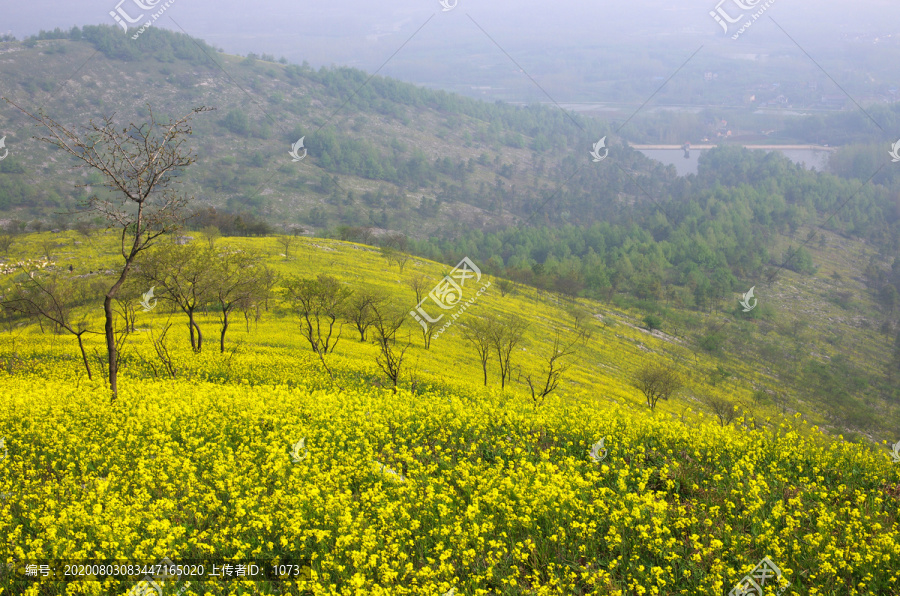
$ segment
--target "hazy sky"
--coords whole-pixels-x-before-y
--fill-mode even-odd
[[[365,61],[388,57],[356,55],[353,48],[366,41],[370,51],[395,48],[431,16],[435,17],[415,38],[425,42],[436,35],[445,40],[480,33],[467,14],[500,42],[513,43],[516,39],[565,44],[596,44],[623,38],[668,37],[699,41],[727,38],[709,13],[717,8],[718,0],[639,0],[630,2],[570,0],[458,0],[455,9],[443,12],[439,0],[392,0],[385,2],[350,0],[252,0],[175,0],[157,26],[178,29],[172,18],[188,33],[234,52],[290,51],[297,55],[319,55],[324,47],[335,53],[343,53],[333,45],[335,41],[346,41],[345,59]],[[900,3],[886,0],[771,0],[764,17],[772,16],[790,33],[835,39],[841,32],[865,32],[884,35],[900,31]],[[115,24],[109,12],[119,6],[119,0],[78,0],[74,2],[39,0],[27,2],[5,0],[0,21],[0,32],[10,32],[21,38],[43,29],[102,23]],[[721,7],[725,13],[734,17],[760,9],[766,0],[725,0]],[[123,0],[121,9],[135,17],[143,11],[131,0]],[[776,28],[764,18],[756,35],[760,37]],[[136,0],[147,5],[162,6],[162,0]],[[756,6],[752,11],[742,11],[735,2]],[[382,49],[382,41],[392,42]]]
[[[488,60],[502,60],[514,68],[505,51],[528,72],[535,52],[557,55],[561,70],[569,70],[586,60],[614,60],[617,53],[637,51],[644,47],[663,48],[674,64],[703,44],[705,53],[754,53],[794,44],[788,36],[813,52],[833,51],[849,39],[877,48],[897,43],[900,36],[900,3],[892,0],[822,0],[815,2],[792,0],[770,0],[764,14],[737,41],[730,38],[737,26],[765,4],[767,0],[641,0],[626,2],[607,0],[445,0],[458,3],[452,10],[443,11],[439,0],[392,0],[385,2],[350,0],[175,0],[154,26],[184,31],[230,53],[266,53],[298,63],[307,60],[314,66],[337,64],[351,65],[372,72],[388,61],[381,74],[428,84],[429,72],[440,65],[437,81],[453,70],[461,71]],[[151,14],[165,3],[160,0],[36,0],[29,2],[3,1],[0,30],[21,38],[42,29],[99,23],[116,24],[109,13],[118,6],[128,15]],[[709,12],[716,10],[733,18],[744,17],[725,33]],[[135,2],[156,6],[144,11]]]

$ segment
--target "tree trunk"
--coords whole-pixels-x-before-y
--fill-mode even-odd
[[[196,353],[198,351],[196,341],[193,318],[193,312],[189,310],[188,313],[189,320],[188,325],[189,323],[190,342],[192,347],[192,351]]]
[[[105,325],[105,334],[107,346],[108,358],[108,377],[110,389],[112,394],[111,400],[115,401],[117,397],[117,351],[113,326],[112,298],[108,293],[104,301]]]
[[[203,340],[202,333],[197,323],[195,322],[193,309],[188,310],[190,335],[192,350],[196,353],[200,353],[202,350],[202,342]]]
[[[89,377],[89,380],[92,380],[92,374],[83,344],[82,339],[82,334],[78,334],[77,337],[84,364],[86,368],[87,373]]]
[[[125,264],[120,274],[119,278],[107,293],[104,300],[105,328],[105,334],[107,346],[109,383],[111,391],[111,401],[114,402],[117,398],[117,382],[118,362],[116,340],[113,325],[114,315],[112,303],[126,278],[135,255],[132,253],[126,260]]]
[[[225,338],[229,323],[228,316],[228,309],[223,308],[223,324],[220,337],[220,352],[224,354],[225,348]]]
[[[112,302],[115,298],[119,289],[124,282],[128,274],[133,257],[127,258],[119,278],[107,293],[104,300],[105,328],[105,334],[107,346],[109,383],[111,391],[111,401],[114,402],[117,398],[117,380],[118,362],[116,340],[113,326],[114,314],[112,306]]]

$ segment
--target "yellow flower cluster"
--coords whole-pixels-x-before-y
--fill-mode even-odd
[[[49,375],[0,376],[0,429],[9,455],[0,462],[0,526],[4,562],[15,567],[34,560],[119,560],[152,563],[167,555],[172,561],[246,559],[304,566],[309,577],[280,581],[195,582],[165,589],[170,594],[431,594],[485,595],[490,594],[687,594],[727,592],[766,555],[780,566],[793,594],[889,594],[900,582],[900,529],[898,525],[897,466],[857,445],[815,439],[786,423],[770,431],[737,432],[708,425],[691,428],[652,416],[616,414],[583,406],[552,406],[536,412],[527,402],[496,393],[410,395],[377,388],[330,391],[280,385],[224,384],[203,380],[163,381],[128,379],[116,404],[97,398],[97,386],[76,388]],[[33,580],[7,575],[2,594],[125,594],[129,587],[113,580],[65,583],[55,578]],[[596,463],[588,453],[604,437],[608,457]],[[292,457],[301,438],[303,458]]]

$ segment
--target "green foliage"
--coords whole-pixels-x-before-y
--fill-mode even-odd
[[[799,247],[795,251],[792,247],[784,254],[784,266],[794,272],[804,274],[810,275],[814,274],[817,270],[812,260],[812,256],[804,247]]]
[[[241,136],[248,136],[251,130],[248,116],[240,109],[234,109],[229,111],[225,117],[221,122],[222,125],[230,131]]]
[[[661,328],[662,322],[661,317],[655,314],[651,313],[644,316],[642,320],[648,330],[652,331]]]

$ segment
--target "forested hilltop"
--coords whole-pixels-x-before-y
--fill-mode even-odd
[[[452,265],[467,255],[512,291],[553,291],[572,299],[595,299],[614,307],[635,309],[635,322],[649,333],[662,333],[722,362],[709,382],[733,384],[738,400],[784,404],[784,410],[820,412],[835,427],[870,434],[897,431],[900,367],[900,177],[887,156],[888,138],[861,136],[856,116],[800,123],[791,130],[795,137],[856,143],[835,153],[831,174],[807,171],[780,156],[725,145],[704,155],[697,175],[682,177],[628,147],[628,129],[571,114],[554,107],[490,104],[341,67],[314,69],[265,56],[232,57],[187,36],[152,28],[133,41],[111,26],[45,32],[29,40],[0,42],[2,94],[28,109],[39,106],[58,121],[78,126],[114,114],[121,123],[146,121],[148,104],[160,116],[181,114],[197,104],[217,108],[194,122],[192,140],[199,161],[184,172],[184,190],[196,195],[194,229],[215,227],[225,234],[303,233],[380,246],[385,253],[415,254]],[[16,244],[16,234],[75,226],[72,216],[61,215],[101,189],[99,175],[86,173],[76,187],[64,156],[31,139],[34,132],[20,112],[4,104],[0,117],[10,155],[0,163],[0,211],[8,222],[4,243]],[[615,158],[592,164],[588,152],[601,136]],[[897,104],[870,112],[889,128],[900,113]],[[760,307],[745,313],[737,300],[753,286]],[[287,153],[302,136],[306,155],[298,164]],[[814,137],[819,124],[845,136]],[[735,372],[749,362],[757,365],[757,377]],[[99,222],[81,222],[86,234]]]

